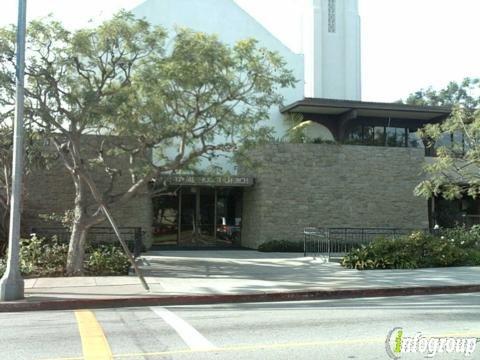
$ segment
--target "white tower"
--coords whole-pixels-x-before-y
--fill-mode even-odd
[[[304,17],[304,30],[303,34],[305,61],[305,97],[311,97],[352,100],[361,100],[361,55],[360,32],[360,19],[358,9],[358,0],[306,0],[307,4]]]

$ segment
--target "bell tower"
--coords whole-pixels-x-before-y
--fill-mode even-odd
[[[360,21],[358,9],[358,0],[306,0],[306,6],[304,16],[303,44],[305,59],[305,97],[312,97],[351,100],[361,100],[361,64]]]

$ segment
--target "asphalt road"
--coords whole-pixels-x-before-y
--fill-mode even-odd
[[[388,331],[400,326],[408,337],[418,332],[432,336],[451,336],[480,337],[480,294],[450,295],[297,302],[240,304],[230,305],[129,308],[95,310],[89,311],[66,311],[11,313],[0,314],[0,359],[97,359],[277,359],[388,359],[385,342]],[[434,359],[465,359],[464,354],[451,354],[441,353]],[[402,354],[401,359],[423,359],[421,354]],[[480,342],[478,348],[470,355],[471,359],[480,359]]]

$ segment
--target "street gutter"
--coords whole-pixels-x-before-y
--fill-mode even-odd
[[[302,301],[311,300],[323,300],[357,298],[384,297],[451,294],[480,292],[480,285],[458,285],[454,286],[410,287],[364,289],[318,290],[309,290],[289,292],[256,293],[248,294],[220,294],[198,295],[170,295],[127,297],[51,300],[24,299],[19,301],[5,302],[0,302],[0,313],[11,312],[41,311],[50,310],[66,310],[112,308],[127,307],[161,306],[216,304],[239,303],[268,302]]]

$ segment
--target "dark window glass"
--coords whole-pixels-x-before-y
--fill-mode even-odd
[[[152,199],[154,212],[153,232],[152,236],[154,245],[177,245],[178,225],[178,205],[179,201],[177,196],[168,196],[164,195],[164,196],[155,197]]]
[[[348,138],[348,142],[354,144],[359,144],[363,143],[363,141],[362,126],[360,125],[353,127],[349,130],[347,140]]]
[[[409,129],[405,128],[388,127],[380,126],[358,125],[349,128],[347,132],[346,141],[351,144],[359,144],[380,146],[399,147],[424,147],[423,141],[416,132],[409,133]]]
[[[374,144],[378,146],[385,146],[385,127],[380,127],[376,126],[374,129]]]
[[[398,146],[397,141],[397,128],[387,127],[386,130],[386,142],[387,146],[393,147]]]
[[[406,129],[404,128],[396,128],[396,146],[403,147],[407,146],[406,145]]]
[[[424,146],[424,144],[418,132],[409,132],[408,135],[408,145],[409,147],[418,148],[423,148]]]
[[[452,145],[452,135],[450,134],[444,134],[436,141],[435,146],[436,147],[451,147]]]
[[[370,126],[364,126],[363,129],[363,135],[364,143],[368,145],[373,145],[374,143],[374,127]]]
[[[452,136],[452,149],[455,153],[460,155],[464,153],[464,136],[463,132],[459,131],[456,131]]]

